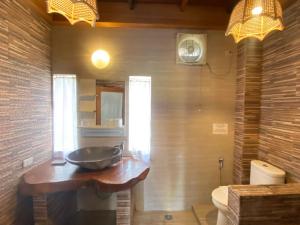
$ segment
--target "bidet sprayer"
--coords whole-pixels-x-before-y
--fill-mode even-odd
[[[223,169],[224,165],[224,158],[220,157],[219,160],[219,169]]]

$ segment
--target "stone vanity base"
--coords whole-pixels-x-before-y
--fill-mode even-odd
[[[103,192],[112,193],[116,193],[117,202],[116,215],[116,225],[131,225],[133,209],[132,204],[133,202],[131,192],[132,188],[138,183],[147,177],[150,167],[142,161],[131,157],[123,157],[122,160],[113,166],[99,171],[83,171],[77,166],[67,163],[61,166],[56,165],[52,165],[51,161],[46,162],[36,167],[24,174],[19,187],[21,194],[33,196],[33,204],[35,225],[64,225],[68,224],[68,219],[77,214],[77,206],[76,191],[81,188],[90,186],[95,187]],[[85,212],[80,212],[84,214]]]
[[[62,193],[47,195],[34,196],[33,199],[34,219],[35,225],[61,225],[68,224],[68,219],[76,214],[76,192],[65,192]],[[133,211],[131,190],[127,190],[125,191],[117,192],[116,225],[131,225],[132,221]],[[60,204],[56,204],[58,200]]]

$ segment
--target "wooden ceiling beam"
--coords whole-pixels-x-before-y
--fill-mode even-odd
[[[130,22],[96,22],[95,27],[104,28],[140,28],[161,29],[183,29],[208,30],[225,30],[224,26],[220,27],[221,26],[216,26],[206,25],[208,26],[203,25],[186,23],[176,24],[156,23],[150,23]],[[54,24],[52,25],[59,26],[68,26],[71,24],[67,21],[56,21],[52,23]],[[85,27],[90,28],[90,25],[83,22],[81,22],[75,25],[76,26],[81,27]]]
[[[181,0],[180,6],[180,10],[183,12],[184,12],[187,5],[189,1],[190,0]]]
[[[239,1],[240,0],[227,0],[226,3],[227,1],[226,7],[226,11],[229,13],[231,13],[233,9]]]
[[[133,10],[135,6],[135,0],[128,0],[129,8],[131,10]]]
[[[97,22],[96,26],[101,27],[126,27],[169,28],[211,29],[221,30],[225,30],[229,19],[229,16],[223,7],[203,6],[198,6],[194,5],[185,9],[185,14],[178,10],[178,5],[174,4],[141,4],[133,10],[128,10],[128,2],[101,2],[101,8],[100,21]],[[54,25],[67,25],[68,23],[62,21],[66,21],[63,16],[55,15],[54,20]],[[74,25],[79,27],[79,24]]]
[[[227,6],[226,11],[227,9],[228,13],[231,13],[233,9],[240,0],[225,0],[227,1],[227,5],[226,3]],[[280,2],[283,9],[285,9],[289,7],[291,5],[297,1],[298,0],[279,0],[279,2]]]
[[[186,4],[189,4],[188,0],[181,0],[179,7],[186,13],[182,13],[178,8],[178,4],[160,4],[150,3],[152,4],[141,3],[133,10],[128,10],[128,1],[120,2],[111,2],[105,1],[101,3],[101,7],[99,8],[100,14],[100,21],[97,22],[96,27],[106,27],[151,28],[164,28],[208,29],[225,30],[228,24],[229,17],[232,9],[237,3],[240,0],[223,0],[227,3],[221,6],[193,5],[186,7]],[[53,23],[55,25],[69,25],[65,18],[56,14],[55,13]],[[297,0],[280,0],[284,9],[296,1]],[[231,5],[230,10],[226,8],[226,6]],[[129,6],[137,2],[134,0],[135,2],[129,4]],[[81,26],[79,23],[74,26]],[[45,12],[44,15],[49,16]]]
[[[283,8],[284,9],[288,8],[288,7],[293,4],[298,0],[280,0],[280,2]]]

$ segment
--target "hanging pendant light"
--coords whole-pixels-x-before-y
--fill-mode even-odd
[[[48,13],[58,13],[62,15],[68,19],[68,20],[72,25],[78,22],[83,21],[88,22],[91,26],[95,26],[95,23],[98,18],[98,13],[96,0],[48,0],[47,3],[48,9]]]
[[[254,37],[263,40],[271,31],[278,30],[284,30],[282,14],[282,9],[280,4],[278,0],[241,0],[236,6],[233,10],[226,33],[226,36],[232,35],[236,43],[237,43],[243,39],[250,37]]]

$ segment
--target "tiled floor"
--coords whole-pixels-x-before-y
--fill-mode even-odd
[[[218,212],[216,208],[212,205],[195,204],[194,206],[193,204],[193,210],[194,214],[196,217],[199,224],[204,225],[216,225],[217,219],[217,214]]]
[[[205,205],[197,204],[193,206],[193,210],[189,211],[166,212],[164,211],[142,212],[134,212],[134,225],[216,225],[217,211],[212,205]],[[80,211],[72,217],[68,223],[68,225],[77,225],[85,224],[92,225],[105,224],[107,225],[116,223],[116,217],[114,211]],[[167,220],[166,215],[170,215],[171,219]]]
[[[144,212],[135,212],[134,217],[134,225],[216,225],[217,211],[210,205],[193,205],[193,211],[166,212],[162,211]],[[165,215],[171,215],[172,219],[169,220],[165,218]]]
[[[136,212],[134,216],[134,225],[199,225],[192,211],[188,211],[172,212],[152,211],[154,212]],[[165,219],[165,215],[171,215],[173,218],[170,220]]]

